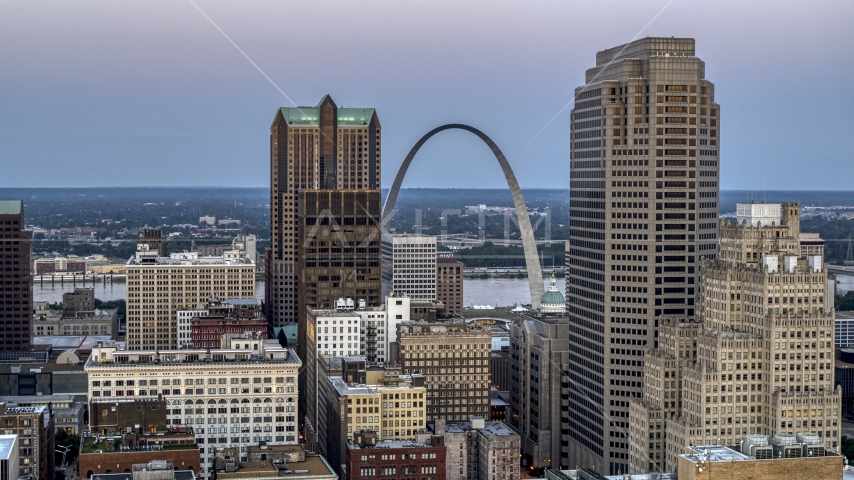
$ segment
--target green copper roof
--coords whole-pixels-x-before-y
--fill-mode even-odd
[[[0,200],[0,215],[16,215],[20,214],[23,205],[21,200]]]
[[[565,302],[565,298],[560,292],[556,291],[546,291],[542,297],[541,304],[556,304],[563,305]]]
[[[312,107],[284,107],[279,109],[289,126],[319,126],[319,115],[318,108]],[[340,108],[337,110],[338,118],[338,126],[367,126],[370,122],[375,110],[372,108]]]

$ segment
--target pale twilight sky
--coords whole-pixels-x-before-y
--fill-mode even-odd
[[[410,146],[432,127],[451,122],[469,123],[491,136],[506,154],[523,187],[568,188],[569,107],[543,130],[572,98],[574,88],[583,82],[585,69],[594,65],[596,52],[645,36],[694,36],[721,109],[722,188],[731,189],[809,189],[852,189],[854,162],[848,140],[853,126],[854,3],[835,1],[718,1],[672,0],[638,1],[549,1],[527,2],[465,1],[263,1],[243,2],[195,0],[200,8],[298,105],[313,105],[328,92],[339,105],[376,108],[383,128],[383,186],[388,186]],[[269,186],[269,126],[276,108],[290,104],[189,1],[0,1],[0,11],[0,187],[174,185]],[[407,175],[404,187],[505,187],[499,167],[481,142],[465,132],[444,132],[426,144]]]

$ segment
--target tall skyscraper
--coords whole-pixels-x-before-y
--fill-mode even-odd
[[[573,465],[585,465],[613,475],[628,471],[628,415],[630,400],[643,396],[643,352],[657,344],[659,319],[663,315],[679,315],[693,319],[699,260],[717,256],[719,118],[721,109],[714,101],[714,85],[705,78],[705,63],[695,56],[695,40],[680,38],[647,38],[596,53],[596,66],[586,71],[586,83],[576,89],[571,131],[570,238],[567,255],[566,309],[572,326],[570,369],[570,456]]]
[[[30,343],[32,312],[32,291],[30,283],[31,232],[24,230],[24,206],[21,200],[0,200],[0,252],[0,263],[4,265],[0,275],[0,284],[5,296],[0,301],[0,351],[24,351],[30,349]]]
[[[278,108],[271,127],[270,145],[271,153],[271,248],[266,258],[266,301],[269,317],[275,326],[296,322],[303,313],[298,311],[299,286],[298,271],[298,231],[299,191],[304,190],[351,190],[380,192],[380,124],[374,108],[338,108],[327,94],[315,107]]]
[[[335,309],[337,300],[349,298],[373,306],[381,306],[381,230],[379,225],[381,210],[381,195],[379,191],[346,190],[307,190],[299,192],[298,231],[298,311],[299,325],[303,326],[307,308],[320,309]]]

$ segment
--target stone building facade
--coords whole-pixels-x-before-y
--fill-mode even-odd
[[[427,420],[443,419],[447,421],[460,421],[473,416],[489,417],[490,403],[491,368],[490,361],[492,335],[490,329],[466,324],[461,318],[444,322],[405,322],[398,325],[397,339],[399,346],[401,368],[404,374],[421,374],[426,378]]]
[[[568,397],[570,393],[568,379],[563,372],[568,372],[570,323],[564,314],[548,314],[537,313],[521,314],[518,321],[510,325],[510,409],[507,424],[521,435],[522,453],[532,466],[567,469],[571,467],[568,455],[568,436],[564,433],[569,427]]]
[[[777,204],[776,214],[761,220],[752,217],[750,210],[741,206],[737,224],[721,224],[721,259],[703,262],[696,320],[673,318],[664,324],[658,348],[646,352],[644,372],[646,397],[633,401],[630,416],[630,471],[676,471],[678,458],[686,445],[735,444],[749,434],[763,435],[817,433],[831,450],[840,444],[841,390],[833,383],[834,335],[833,285],[828,281],[827,270],[819,256],[800,257],[799,232],[799,203]]]

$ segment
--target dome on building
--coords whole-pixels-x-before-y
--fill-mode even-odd
[[[541,299],[540,312],[545,313],[565,313],[566,310],[565,299],[564,295],[560,293],[557,287],[554,274],[553,272],[550,281],[550,287],[543,295]]]

